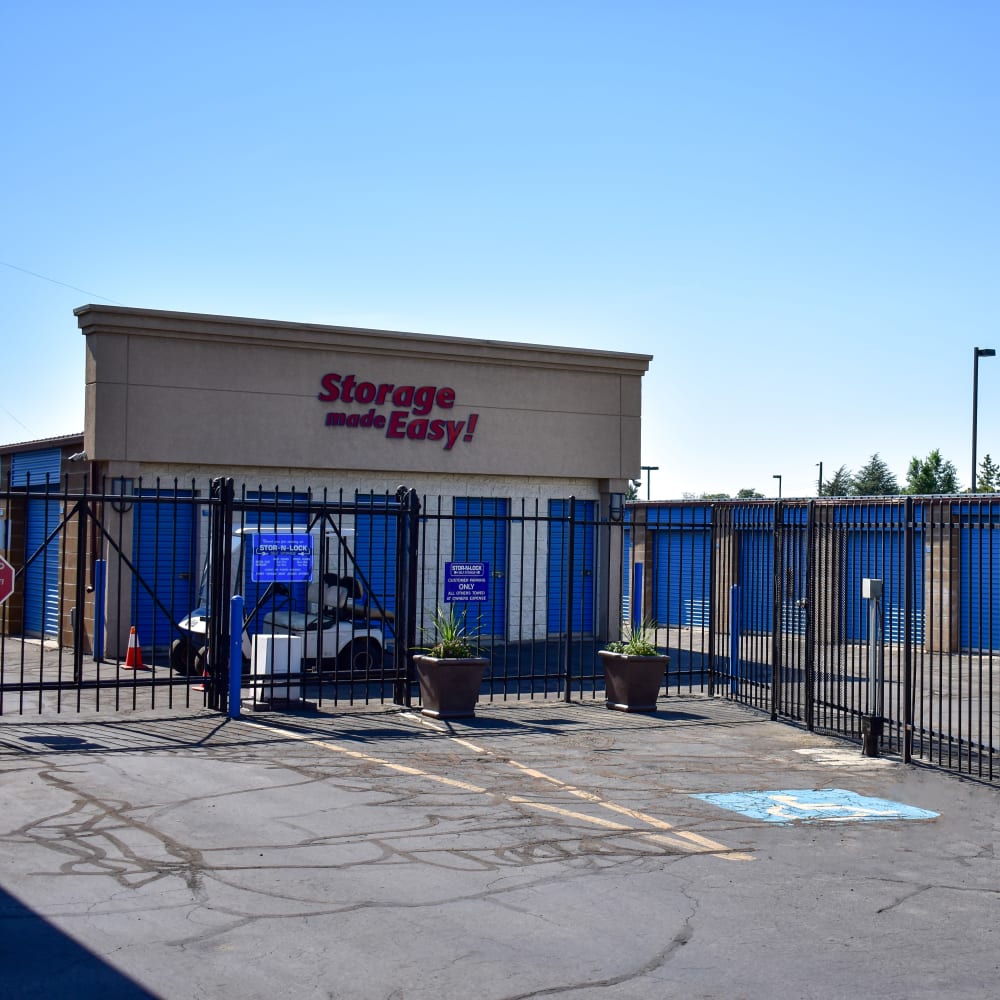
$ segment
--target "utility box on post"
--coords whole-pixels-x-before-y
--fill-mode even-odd
[[[862,578],[862,598],[868,600],[868,668],[867,673],[868,713],[862,717],[862,751],[865,756],[878,757],[884,729],[883,627],[882,610],[883,583],[882,579]]]

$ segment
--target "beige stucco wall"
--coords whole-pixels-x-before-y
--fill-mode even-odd
[[[549,477],[602,481],[602,490],[622,491],[626,480],[640,475],[641,381],[651,359],[647,355],[582,350],[361,329],[87,305],[75,311],[87,342],[85,449],[112,474],[129,474],[136,465],[282,469],[359,469],[405,479],[407,474]],[[441,441],[389,436],[390,425],[403,435],[419,417],[410,406],[393,405],[391,391],[383,404],[320,400],[323,375],[334,374],[377,385],[448,388],[454,391],[453,406],[434,406],[425,419],[440,422]],[[327,414],[384,419],[382,428],[327,426]]]

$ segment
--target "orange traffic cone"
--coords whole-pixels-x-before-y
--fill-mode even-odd
[[[204,692],[207,691],[206,683],[209,677],[209,673],[207,663],[207,654],[203,658],[203,668],[200,679],[200,683],[192,685],[191,690]]]
[[[138,642],[136,626],[131,626],[127,651],[123,669],[131,670],[134,669],[149,669],[144,667],[142,660],[142,652]]]

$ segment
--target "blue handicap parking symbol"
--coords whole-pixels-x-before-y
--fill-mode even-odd
[[[938,817],[938,813],[888,800],[863,796],[845,789],[793,789],[785,790],[698,794],[693,796],[721,807],[761,821],[787,824],[795,822],[833,822],[932,819]]]

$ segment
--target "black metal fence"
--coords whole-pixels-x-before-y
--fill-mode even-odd
[[[597,695],[603,683],[594,653],[600,640],[617,633],[621,617],[622,520],[600,519],[595,502],[568,499],[520,501],[477,497],[421,498],[409,489],[390,494],[297,491],[243,486],[221,479],[208,484],[114,479],[93,486],[80,478],[4,489],[3,551],[15,569],[15,593],[0,609],[0,713],[154,708],[203,704],[220,709],[228,702],[232,596],[243,598],[243,693],[254,705],[412,702],[419,697],[409,654],[433,641],[433,617],[446,598],[446,567],[453,562],[483,564],[487,586],[470,599],[453,601],[491,662],[481,696],[493,700]],[[273,659],[282,655],[280,637],[295,633],[301,642],[301,669],[274,671]],[[295,563],[295,553],[276,554],[275,547],[297,543],[308,538],[308,571]],[[276,572],[275,559],[288,563]]]
[[[884,721],[883,750],[995,781],[1000,726],[1000,500],[995,495],[774,502],[640,504],[632,507],[633,561],[643,561],[645,572],[644,613],[659,624],[660,640],[677,664],[671,679],[678,687],[724,696],[814,729],[859,739],[864,721],[876,712]],[[869,647],[872,601],[865,594],[865,580],[881,581],[882,597],[877,607],[881,672],[872,672]]]
[[[228,697],[231,597],[242,596],[243,696],[255,705],[412,703],[419,698],[409,653],[433,641],[432,617],[446,599],[472,625],[491,664],[480,697],[491,701],[601,697],[603,681],[596,651],[624,627],[647,625],[671,658],[665,689],[727,697],[809,728],[857,738],[876,696],[885,723],[881,749],[993,781],[1000,726],[1000,498],[991,496],[802,501],[636,503],[614,518],[585,500],[417,496],[415,492],[329,494],[273,488],[112,480],[93,486],[68,480],[3,490],[0,548],[15,569],[14,595],[0,608],[0,713],[131,709],[200,704],[222,709]],[[863,590],[869,578],[883,583],[879,614],[883,670],[878,683],[870,675],[871,602]],[[448,565],[478,564],[485,580],[468,601],[449,591]],[[283,636],[292,634],[301,642],[301,660],[275,673]]]

